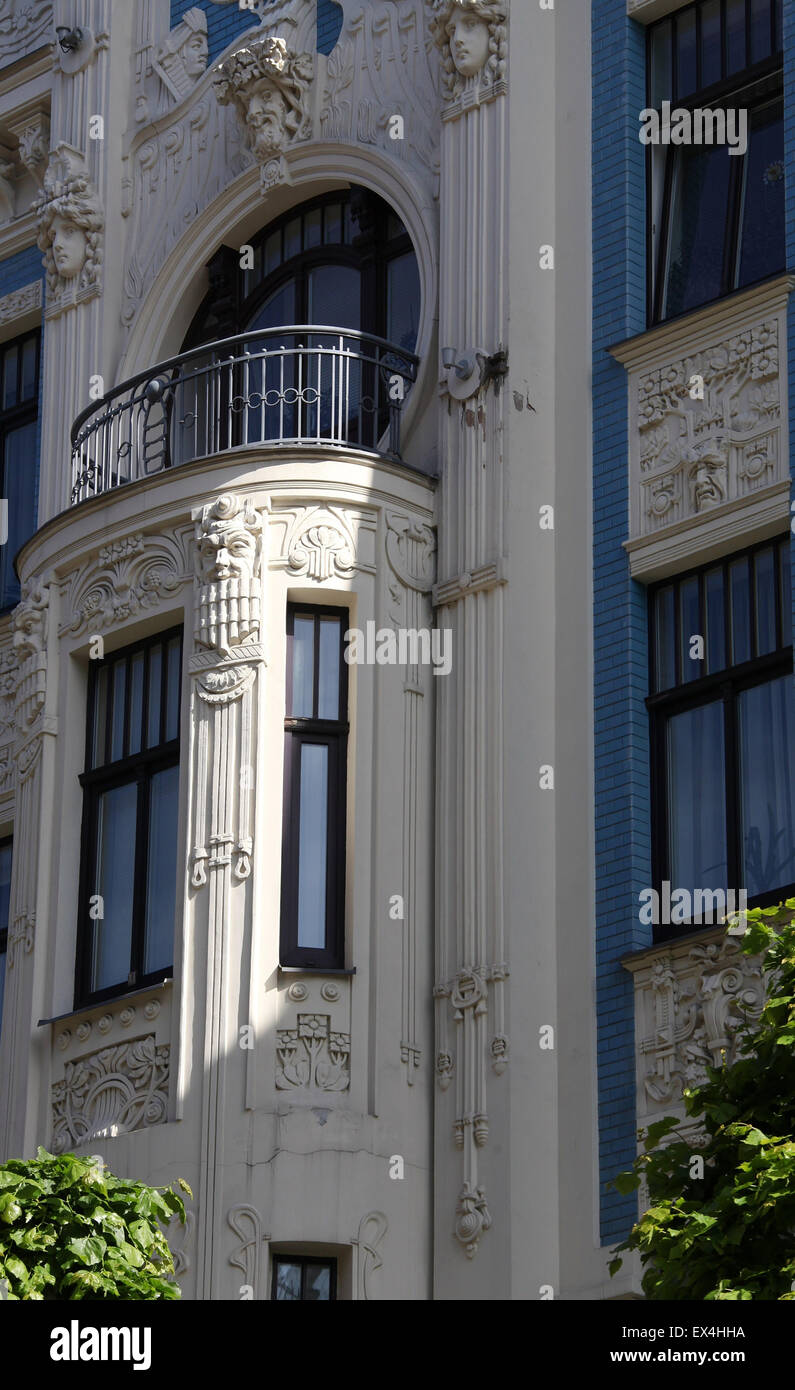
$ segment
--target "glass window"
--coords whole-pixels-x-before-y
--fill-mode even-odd
[[[3,1005],[7,958],[8,934],[10,919],[10,897],[13,843],[11,838],[0,840],[0,1037],[2,1033]]]
[[[36,505],[38,482],[38,391],[40,335],[38,331],[0,347],[0,378],[2,385],[0,420],[1,515],[0,527],[7,528],[7,536],[0,533],[0,609],[11,607],[19,601],[21,594],[13,563],[16,553],[36,529]]]
[[[658,892],[666,879],[674,889],[747,892],[749,903],[767,905],[792,894],[795,883],[795,690],[790,619],[789,538],[785,537],[660,585],[650,593],[652,693],[647,702],[651,718],[652,782],[655,813],[654,874]],[[705,661],[695,677],[689,672],[686,654],[692,615],[701,611],[706,617]],[[680,651],[679,669],[674,671],[673,653]]]
[[[348,612],[291,605],[288,610],[287,635],[287,684],[285,732],[285,797],[283,831],[281,960],[284,965],[330,966],[341,968],[344,964],[344,903],[347,727],[347,667],[343,659],[343,642]]]
[[[176,886],[182,633],[173,632],[151,638],[90,664],[86,771],[81,778],[85,802],[82,859],[77,1007],[164,978],[172,967]]]
[[[652,323],[688,312],[722,296],[775,275],[785,269],[784,149],[780,21],[783,0],[698,0],[648,28],[648,103],[663,117],[662,102],[671,102],[671,127],[662,122],[660,141],[649,147],[647,197],[652,244],[649,259],[650,290],[649,303]],[[682,127],[682,115],[692,123],[681,144],[675,142]]]
[[[336,1301],[336,1260],[314,1257],[273,1254],[272,1301]]]

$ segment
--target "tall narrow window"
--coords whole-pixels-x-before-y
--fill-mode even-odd
[[[751,905],[770,905],[790,895],[795,884],[795,687],[789,617],[791,600],[789,538],[767,542],[654,587],[650,592],[652,693],[647,702],[651,718],[655,885],[660,892],[664,881],[691,894],[744,889]]]
[[[36,529],[36,501],[38,462],[37,425],[39,382],[39,330],[0,346],[0,479],[4,527],[7,521],[8,535],[0,549],[0,610],[13,606],[20,599],[20,590],[13,563],[16,552]]]
[[[347,665],[342,658],[348,611],[291,605],[288,609],[287,636],[287,684],[285,732],[285,804],[284,813],[281,964],[339,968],[344,967],[344,921],[347,724]]]
[[[3,1003],[6,971],[10,906],[10,894],[13,840],[9,837],[0,841],[0,1037],[2,1033]]]
[[[176,890],[180,688],[182,655],[182,630],[172,630],[91,663],[85,772],[80,778],[84,791],[83,836],[76,999],[78,1005],[160,981],[172,970]]]

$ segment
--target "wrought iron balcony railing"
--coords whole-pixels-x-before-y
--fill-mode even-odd
[[[126,381],[82,412],[72,429],[73,504],[172,467],[240,447],[316,445],[365,449],[399,459],[401,411],[416,376],[419,358],[386,341],[354,331],[315,326],[293,326],[247,333],[188,351]]]

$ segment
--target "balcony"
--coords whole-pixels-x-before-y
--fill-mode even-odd
[[[248,333],[196,348],[126,381],[81,413],[72,429],[72,505],[178,466],[234,449],[260,446],[292,448],[309,445],[374,452],[399,461],[402,408],[416,379],[419,358],[382,339],[350,330],[302,325]]]

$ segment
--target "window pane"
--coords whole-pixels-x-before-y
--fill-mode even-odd
[[[5,944],[0,944],[0,1039],[2,1035],[3,1002],[6,970],[6,948]]]
[[[126,689],[126,661],[122,659],[116,662],[112,669],[112,717],[110,762],[116,761],[124,756],[125,693]]]
[[[308,306],[309,322],[313,324],[359,330],[361,322],[360,303],[360,272],[353,267],[329,265],[318,267],[310,272],[308,279]]]
[[[320,655],[318,717],[322,719],[338,720],[341,716],[340,709],[340,620],[335,618],[322,618],[320,626]]]
[[[301,220],[300,216],[291,220],[286,226],[284,230],[284,259],[285,261],[300,253],[302,249],[301,228]]]
[[[705,578],[705,598],[707,622],[707,666],[709,675],[724,669],[726,665],[725,638],[725,619],[723,573],[720,569],[709,571]]]
[[[775,574],[774,553],[772,548],[758,552],[755,558],[756,637],[757,655],[763,655],[774,650],[777,646],[776,629]]]
[[[727,54],[726,73],[730,75],[743,69],[746,65],[745,24],[745,0],[726,0],[726,38]]]
[[[720,0],[709,0],[701,8],[701,87],[707,87],[720,80],[721,70]]]
[[[148,684],[147,743],[148,747],[156,746],[160,741],[161,680],[162,676],[162,646],[158,644],[149,649],[149,680]]]
[[[144,670],[144,653],[140,650],[132,658],[130,665],[130,680],[131,684],[129,750],[130,754],[138,753],[142,745],[142,721]]]
[[[295,282],[290,280],[267,299],[247,326],[246,331],[250,331],[291,325],[295,320]],[[262,347],[273,346],[273,343],[263,342]],[[252,351],[256,350],[256,345],[252,344]],[[255,389],[252,383],[251,392]]]
[[[10,894],[13,846],[10,842],[0,847],[0,932],[7,930],[9,925]]]
[[[691,645],[693,636],[704,636],[701,632],[699,601],[699,583],[697,578],[692,578],[683,582],[680,587],[680,665],[682,683],[699,678],[703,673],[703,662],[691,655]]]
[[[298,947],[326,948],[326,884],[328,805],[328,769],[329,747],[322,745],[305,743],[301,745],[298,892]]]
[[[329,1265],[306,1263],[304,1273],[304,1301],[330,1301],[330,1283],[331,1271]]]
[[[674,589],[670,586],[658,592],[656,602],[656,663],[657,691],[672,688],[676,684],[675,665]]]
[[[107,711],[109,675],[109,666],[102,666],[97,673],[95,688],[95,711],[92,747],[92,767],[101,766],[105,761],[105,747],[107,723]]]
[[[35,337],[27,340],[23,346],[21,384],[21,401],[29,400],[33,397],[35,389],[36,369],[38,353],[38,341]]]
[[[281,231],[277,231],[267,238],[264,246],[263,269],[264,275],[268,275],[278,267],[281,262],[281,246],[282,236]]]
[[[750,59],[751,64],[759,62],[770,56],[771,50],[771,19],[770,8],[771,0],[750,0],[750,42],[751,46]]]
[[[339,244],[342,240],[342,210],[340,204],[330,204],[325,208],[324,219],[324,239],[326,244]]]
[[[783,122],[780,105],[776,104],[766,108],[750,121],[748,154],[744,162],[744,175],[738,286],[744,286],[783,269],[785,265],[784,167]]]
[[[673,153],[675,172],[669,245],[665,311],[667,315],[682,313],[719,295],[722,287],[729,176],[729,157],[727,147],[693,147],[681,147]]]
[[[744,880],[742,884],[750,897],[788,885],[795,879],[795,788],[793,784],[795,764],[795,687],[791,674],[740,693],[739,701],[742,844]]]
[[[668,721],[670,881],[672,888],[724,890],[727,885],[723,705],[716,702],[674,716]]]
[[[291,1264],[284,1261],[279,1261],[276,1266],[276,1291],[275,1296],[277,1301],[301,1301],[301,1264]]]
[[[296,718],[311,718],[314,713],[313,689],[314,683],[314,633],[315,623],[313,618],[295,615],[293,634],[291,645],[292,681],[291,702],[289,716]]]
[[[671,36],[671,23],[669,19],[663,24],[656,26],[652,32],[651,41],[650,102],[656,109],[660,108],[662,101],[672,97]]]
[[[694,9],[677,15],[676,21],[677,49],[677,100],[686,97],[696,89],[696,22]]]
[[[316,208],[304,216],[304,249],[310,248],[319,245],[322,239],[322,209]]]
[[[5,352],[4,357],[3,388],[3,409],[7,409],[17,404],[17,380],[19,347],[16,345]]]
[[[146,926],[143,969],[146,974],[171,966],[173,960],[173,939],[176,899],[177,832],[179,768],[175,766],[156,773],[150,781],[150,798],[146,909]]]
[[[180,658],[181,642],[179,637],[170,639],[167,649],[167,680],[165,741],[167,742],[177,738],[179,731],[180,673]]]
[[[747,558],[733,563],[730,567],[732,654],[732,663],[736,665],[749,660],[751,656],[750,625],[749,565]]]
[[[37,425],[32,423],[8,431],[5,438],[4,459],[4,495],[8,504],[8,540],[0,549],[0,573],[2,577],[2,591],[0,595],[0,606],[6,607],[19,601],[20,589],[13,563],[16,552],[33,533],[36,527]]]
[[[387,270],[387,337],[389,341],[412,353],[416,346],[419,323],[420,301],[420,286],[418,265],[414,253],[410,252],[389,262]]]
[[[790,572],[790,546],[789,541],[785,541],[779,548],[779,557],[781,569],[781,604],[782,628],[785,635],[784,640],[784,645],[790,645],[789,634],[791,630],[791,608],[792,602]]]
[[[95,991],[126,983],[130,972],[137,798],[137,784],[131,783],[102,793],[98,800],[96,862],[96,871],[92,893],[100,895],[103,901],[103,918],[94,922],[94,937],[90,988]]]

